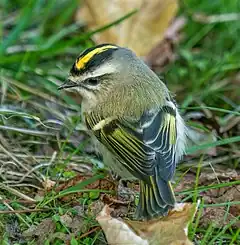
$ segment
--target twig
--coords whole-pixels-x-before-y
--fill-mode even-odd
[[[238,13],[231,13],[215,15],[208,15],[210,16],[200,13],[196,14],[194,14],[193,17],[194,20],[201,23],[219,23],[223,22],[238,21],[240,20],[240,14]]]
[[[45,164],[47,166],[51,166],[54,161],[55,161],[57,154],[57,153],[58,152],[54,151],[50,160],[49,163]],[[43,180],[46,181],[46,177],[42,175]],[[41,164],[35,167],[39,167],[38,168],[42,166],[44,164]]]
[[[8,186],[15,187],[32,187],[38,190],[42,190],[43,188],[40,187],[33,184],[27,183],[23,183],[21,184],[11,184]]]
[[[0,144],[0,150],[1,150],[7,155],[16,163],[25,170],[28,172],[23,176],[22,177],[20,180],[15,182],[16,183],[20,183],[27,177],[28,177],[29,174],[35,171],[35,168],[30,169],[23,164],[12,154]],[[34,173],[34,177],[41,183],[42,180],[35,174]]]
[[[70,108],[68,107],[70,106],[65,103],[61,102],[52,96],[49,96],[49,94],[46,94],[40,91],[38,90],[40,89],[34,89],[30,87],[23,83],[13,79],[8,78],[10,77],[4,77],[3,75],[2,80],[5,82],[15,86],[30,93],[39,97],[47,101],[49,101],[55,103],[64,107],[65,108]]]
[[[45,131],[33,130],[23,128],[19,128],[8,126],[6,126],[0,125],[0,129],[13,131],[15,132],[19,132],[24,134],[28,134],[36,136],[55,136],[55,134],[50,132]]]
[[[0,150],[1,150],[7,155],[20,166],[27,171],[29,171],[29,169],[23,164],[14,156],[13,157],[13,153],[12,155],[8,150],[4,148],[2,144],[0,144]]]
[[[221,183],[219,179],[218,178],[217,174],[212,164],[210,162],[209,164],[217,180],[218,184],[220,184]]]
[[[20,197],[20,198],[30,201],[35,202],[37,201],[24,194],[20,192],[15,189],[3,184],[4,183],[0,183],[0,188],[8,191],[15,195]]]
[[[113,198],[105,194],[102,198],[104,199],[105,197],[106,201],[108,201],[110,203],[109,206],[118,204],[119,205],[128,205],[132,202],[130,201],[124,201]]]
[[[209,166],[209,163],[213,164],[211,165],[218,164],[222,164],[227,161],[230,160],[234,159],[239,158],[239,155],[237,154],[233,154],[235,155],[226,156],[222,156],[214,159],[204,160],[201,166],[203,167],[208,166]],[[197,168],[197,162],[199,161],[187,161],[189,162],[184,162],[180,164],[179,163],[179,167],[186,167]]]
[[[23,200],[19,199],[21,200],[17,200],[18,203],[23,204],[31,204],[31,205],[37,202],[33,202],[28,200]],[[1,197],[0,199],[0,203],[4,203],[2,202],[7,203],[15,203],[16,201],[16,200],[8,200],[10,199],[1,200]]]
[[[23,178],[21,177],[25,175],[26,174],[19,172],[13,171],[5,169],[5,172],[1,171],[1,173],[4,173],[4,179],[5,179],[3,183],[8,184],[15,184],[22,183],[19,180],[19,178]],[[23,179],[31,180],[29,179],[35,179],[34,176],[25,176],[27,177]]]
[[[230,118],[232,119],[228,121],[226,126],[220,128],[220,132],[223,133],[224,133],[230,130],[237,125],[239,125],[240,121],[240,117],[232,117],[234,118]]]
[[[51,209],[27,209],[23,210],[14,210],[0,211],[0,214],[12,214],[27,213],[40,212],[44,211],[48,211]],[[4,203],[5,205],[7,204],[5,203]]]
[[[23,182],[25,178],[26,178],[33,172],[38,169],[42,167],[51,165],[52,164],[51,160],[50,163],[46,163],[40,164],[34,167],[25,174],[23,175],[21,179],[14,183],[19,183]],[[45,180],[45,176],[41,175],[42,179]],[[53,160],[54,160],[56,156],[56,152],[53,153],[55,153],[54,156],[55,156]]]
[[[51,159],[52,157],[53,156],[43,155],[33,155],[29,156],[21,153],[13,153],[14,156],[20,158],[30,158],[30,157],[35,159],[38,160],[45,159],[43,160],[47,159]],[[86,156],[72,156],[71,160],[83,162],[87,162],[91,163],[91,159],[93,158]],[[6,159],[7,157],[4,153],[3,155],[0,151],[0,159]],[[68,159],[68,156],[64,156],[63,155],[62,160],[64,160]],[[72,141],[67,141],[70,142]]]
[[[100,227],[96,227],[91,230],[83,234],[79,237],[79,239],[83,238],[96,231],[102,229]]]
[[[17,217],[25,223],[28,227],[29,229],[30,226],[20,214],[16,213],[15,213]],[[12,210],[10,211],[15,211],[9,204],[3,201],[3,203],[7,208],[8,206],[8,209]],[[0,201],[2,199],[0,196]]]

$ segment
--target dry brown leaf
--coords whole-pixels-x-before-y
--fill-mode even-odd
[[[145,62],[150,66],[150,68],[156,72],[160,72],[163,71],[166,66],[170,63],[175,61],[177,57],[177,56],[174,49],[174,45],[180,41],[182,37],[181,33],[180,35],[180,30],[183,28],[186,23],[186,18],[182,17],[177,17],[167,29],[163,40],[160,40],[158,44],[152,48],[145,58]]]
[[[217,227],[223,227],[235,218],[239,217],[240,211],[240,205],[232,205],[227,211],[226,206],[222,207],[207,207],[204,212],[201,218],[201,225],[207,227],[211,223]],[[208,203],[213,204],[231,202],[240,200],[240,185],[234,185],[227,187],[223,187],[216,189],[210,189],[202,193],[203,199],[204,199],[204,203]],[[237,171],[233,169],[222,169],[218,168],[214,171],[205,169],[201,174],[199,180],[199,184],[211,185],[220,181],[224,181],[226,182],[234,180],[239,180],[239,175]],[[237,222],[232,226],[240,228],[240,222]]]
[[[190,189],[194,187],[196,182],[196,175],[194,173],[190,172],[186,173],[184,177],[181,180],[174,190],[176,192],[180,192],[185,190]]]
[[[60,215],[60,220],[62,224],[63,224],[70,229],[73,234],[76,235],[80,232],[87,232],[90,227],[88,226],[90,225],[85,222],[84,221],[84,211],[82,207],[80,206],[75,206],[74,208],[77,212],[79,214],[75,215],[72,215],[70,212],[65,214],[61,216]]]
[[[96,220],[98,221],[104,232],[109,245],[113,245],[113,244],[117,245],[131,243],[129,244],[136,245],[147,245],[149,244],[147,240],[143,239],[132,231],[127,224],[123,222],[124,221],[111,217],[110,213],[114,210],[108,207],[110,206],[105,205],[103,209],[97,217]]]
[[[107,178],[102,179],[98,180],[97,180],[91,184],[89,184],[84,188],[88,189],[92,189],[111,190],[115,190],[116,186],[114,182]],[[58,192],[59,192],[66,189],[76,185],[81,182],[86,180],[91,177],[92,177],[91,175],[87,176],[86,175],[84,176],[79,174],[79,175],[76,176],[63,183],[56,187],[55,191]],[[61,201],[66,202],[70,201],[68,200],[73,200],[77,197],[81,197],[83,194],[83,192],[78,192],[80,193],[69,194],[65,196],[61,197]]]
[[[240,176],[236,170],[235,169],[225,168],[219,166],[215,166],[213,172],[213,169],[207,169],[209,168],[202,169],[201,174],[199,180],[199,184],[203,184],[204,185],[209,184],[215,182],[215,183],[219,181],[225,181],[240,180]]]
[[[100,213],[103,208],[105,205],[103,201],[101,200],[97,200],[89,204],[88,208],[89,212],[90,215],[95,216]]]
[[[138,9],[139,11],[128,19],[118,25],[114,26],[103,32],[95,34],[93,37],[97,43],[114,43],[122,46],[126,46],[135,51],[140,56],[144,56],[149,53],[151,49],[159,43],[163,38],[167,28],[178,10],[178,4],[177,0],[130,0],[132,1],[124,0],[85,0],[83,5],[78,11],[76,17],[77,21],[85,21],[90,30],[94,30],[107,24],[109,24],[124,16],[134,10]]]
[[[54,233],[55,229],[56,229],[56,225],[52,219],[53,218],[45,218],[41,223],[36,226],[32,226],[27,230],[23,232],[24,237],[37,237],[39,241],[40,240],[43,241],[49,236]],[[38,244],[40,244],[39,242]]]
[[[186,204],[177,204],[174,210],[169,212],[168,216],[157,219],[150,221],[136,221],[124,220],[113,218],[110,214],[113,210],[106,205],[100,213],[96,218],[103,230],[106,236],[108,243],[118,245],[122,244],[143,245],[189,245],[194,244],[188,239],[187,235],[188,231],[187,232],[188,225],[194,216],[198,206],[197,204],[184,203]]]
[[[213,224],[213,226],[221,228],[227,225],[235,218],[240,214],[238,212],[237,216],[235,213],[235,215],[230,212],[227,213],[226,208],[227,207],[207,207],[204,211],[204,212],[200,220],[200,225],[204,227],[208,227],[210,225],[208,224]],[[232,226],[235,227],[240,228],[240,221],[238,221]],[[236,208],[239,212],[239,207],[237,207]]]
[[[222,203],[227,202],[236,201],[240,200],[240,185],[235,185],[237,186],[228,187],[224,187],[217,189],[211,189],[205,192],[204,192],[203,196],[205,201],[205,203]]]
[[[59,192],[66,189],[76,185],[81,182],[86,180],[92,177],[92,175],[84,176],[79,174],[79,175],[76,176],[70,179],[64,183],[60,185],[56,188],[56,192]],[[97,180],[91,184],[89,184],[85,187],[88,189],[101,189],[114,190],[115,188],[115,184],[110,180],[106,178],[98,180]]]
[[[67,213],[65,214],[61,216],[60,215],[60,220],[62,224],[63,224],[67,227],[70,227],[72,223],[73,220],[72,217],[68,214]]]
[[[46,191],[49,191],[50,190],[55,186],[56,182],[51,180],[48,178],[46,178],[42,183],[43,186]]]

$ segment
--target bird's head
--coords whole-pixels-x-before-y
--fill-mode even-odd
[[[60,89],[77,90],[82,97],[85,105],[88,104],[88,108],[93,108],[101,103],[103,111],[108,109],[109,113],[124,114],[127,109],[131,115],[137,111],[141,114],[146,108],[150,108],[153,104],[158,105],[162,103],[164,96],[165,87],[158,77],[149,69],[147,65],[130,50],[116,45],[108,44],[102,44],[97,46],[87,49],[78,56],[71,69],[68,77],[65,83],[58,88]]]
[[[114,45],[110,44],[103,44],[88,49],[83,52],[78,56],[71,69],[68,77],[65,83],[58,88],[61,89],[71,89],[77,90],[84,99],[91,100],[95,100],[102,96],[108,96],[106,95],[124,84],[131,83],[132,77],[129,73],[133,73],[133,64],[136,66],[136,60],[138,63],[138,59],[135,55],[131,50]]]

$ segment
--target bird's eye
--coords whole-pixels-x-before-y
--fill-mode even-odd
[[[99,84],[99,80],[95,78],[91,78],[87,79],[86,83],[90,85],[95,86]]]

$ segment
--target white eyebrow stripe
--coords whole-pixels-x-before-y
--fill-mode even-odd
[[[110,74],[116,72],[116,70],[117,70],[115,66],[111,65],[108,63],[105,64],[101,65],[92,72],[86,73],[87,74],[82,77],[83,81],[84,80],[89,78],[101,76],[106,74]]]
[[[111,65],[108,63],[101,65],[95,70],[91,72],[87,72],[79,77],[78,76],[74,76],[70,75],[69,78],[69,79],[73,81],[78,82],[79,78],[82,82],[83,81],[89,78],[93,78],[101,76],[106,74],[110,74],[115,72],[117,71],[117,67],[111,64]]]

